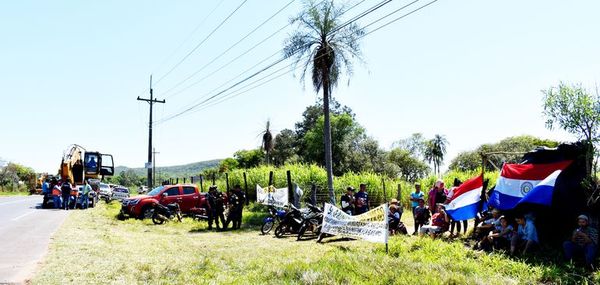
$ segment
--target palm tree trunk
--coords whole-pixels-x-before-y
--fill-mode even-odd
[[[327,175],[327,184],[329,192],[330,199],[330,203],[335,206],[336,200],[333,184],[332,161],[331,129],[330,120],[329,104],[330,94],[329,81],[327,77],[328,72],[323,72],[323,101],[324,123],[324,136],[325,158],[325,164]]]

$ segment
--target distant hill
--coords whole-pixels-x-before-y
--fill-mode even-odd
[[[186,177],[195,175],[199,174],[202,170],[218,166],[222,159],[214,159],[216,160],[205,161],[181,165],[162,167],[157,167],[156,172],[169,177]],[[117,166],[115,169],[115,175],[119,175],[123,171],[130,169],[134,170],[137,175],[142,176],[146,175],[147,171],[145,168],[131,168],[124,166]]]

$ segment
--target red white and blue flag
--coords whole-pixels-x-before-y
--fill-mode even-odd
[[[446,206],[446,211],[453,219],[458,221],[471,219],[476,217],[479,209],[479,203],[481,200],[481,196],[483,185],[483,178],[481,175],[474,178],[472,178],[466,181],[454,190],[453,196],[450,202]]]
[[[505,164],[502,169],[501,173],[494,190],[490,196],[488,204],[500,210],[508,210],[512,209],[521,203],[530,203],[550,206],[552,203],[552,197],[556,181],[561,172],[570,165],[573,161],[561,161],[561,162],[542,164]]]

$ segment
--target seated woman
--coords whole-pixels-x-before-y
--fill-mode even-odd
[[[533,222],[531,219],[526,219],[522,214],[514,218],[518,225],[518,229],[516,233],[511,240],[511,247],[510,254],[514,255],[518,249],[523,254],[530,252],[538,243],[537,231]]]
[[[420,236],[423,236],[425,234],[429,234],[433,239],[439,234],[443,232],[448,230],[449,224],[449,217],[445,211],[444,205],[440,203],[436,205],[437,210],[435,214],[431,217],[431,225],[425,225],[421,227],[420,232]]]
[[[398,206],[397,206],[393,204],[389,206],[388,219],[388,228],[389,230],[391,235],[395,234],[397,229],[400,222],[400,213],[398,210]]]

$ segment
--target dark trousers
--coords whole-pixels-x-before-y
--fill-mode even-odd
[[[63,208],[63,209],[68,210],[70,205],[70,194],[65,195],[65,194],[62,195],[63,205],[62,204]]]
[[[586,264],[589,265],[593,264],[594,260],[596,256],[597,246],[592,243],[582,246],[572,242],[573,241],[564,241],[563,246],[566,260],[571,260],[575,254],[583,254]]]
[[[224,227],[226,227],[226,223],[223,211],[219,211],[211,210],[210,212],[209,210],[208,225],[209,229],[212,229],[213,219],[217,229],[219,229],[220,228],[219,223],[219,218],[221,221],[221,225]]]
[[[227,223],[225,227],[226,229],[230,221],[231,223],[232,221],[232,228],[234,229],[238,229],[241,227],[242,217],[242,210],[241,208],[239,209],[232,209],[229,215],[228,216]]]
[[[468,222],[467,220],[459,221],[452,220],[450,229],[450,233],[453,233],[454,231],[455,226],[456,226],[457,232],[457,234],[459,234],[461,230],[461,223],[462,221],[464,232],[465,233],[466,233],[468,226]]]

